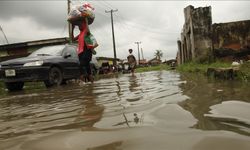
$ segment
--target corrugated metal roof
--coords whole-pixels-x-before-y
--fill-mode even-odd
[[[20,48],[29,47],[42,45],[58,43],[68,43],[68,38],[64,37],[65,38],[60,38],[48,39],[33,41],[29,41],[25,42],[17,43],[10,44],[0,45],[0,51],[3,50],[13,49]]]

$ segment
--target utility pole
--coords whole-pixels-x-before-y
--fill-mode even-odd
[[[142,59],[144,60],[143,49],[141,48]]]
[[[141,44],[141,42],[135,42],[136,45],[137,43],[138,51],[138,65],[140,65],[140,57],[139,44]]]
[[[7,43],[8,44],[9,44],[8,40],[1,26],[0,25],[0,30],[1,30]]]
[[[114,60],[113,63],[115,67],[117,64],[116,60],[117,62],[116,58],[117,60],[116,53],[115,37],[114,32],[113,17],[113,12],[117,12],[118,10],[117,8],[116,10],[110,9],[112,10],[108,11],[105,10],[106,13],[111,13],[111,21],[112,31],[113,45],[114,56]]]
[[[69,42],[72,43],[73,39],[73,34],[72,25],[69,21],[68,23],[68,27],[69,37]],[[68,15],[70,11],[70,9],[71,1],[69,0],[67,0],[68,11],[67,9]]]

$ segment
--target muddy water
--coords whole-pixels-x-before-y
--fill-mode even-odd
[[[150,72],[138,74],[134,77],[127,75],[122,75],[97,81],[93,84],[80,85],[75,83],[71,83],[65,86],[48,89],[43,88],[33,89],[27,88],[21,92],[13,93],[3,93],[0,99],[0,150],[116,150],[164,150],[168,149],[175,150],[212,150],[233,149],[248,150],[250,147],[250,98],[249,85],[233,81],[213,81],[200,76],[193,77],[188,75],[180,75],[174,72],[162,71],[164,72]]]

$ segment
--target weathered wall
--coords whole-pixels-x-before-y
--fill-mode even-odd
[[[248,21],[242,21],[226,23],[214,24],[212,25],[213,29],[213,34],[212,39],[213,43],[214,53],[217,58],[221,58],[223,57],[229,59],[249,59],[250,53],[250,20],[246,20]]]
[[[178,64],[179,63],[180,64],[193,60],[200,62],[208,60],[211,55],[212,49],[211,33],[212,29],[211,27],[212,23],[211,14],[211,7],[204,7],[194,8],[193,6],[189,6],[184,9],[185,21],[181,35],[181,40],[178,44],[178,54],[177,58],[179,58]]]
[[[178,49],[177,58],[178,64],[182,64],[189,61],[203,62],[212,60],[216,58],[222,59],[223,58],[227,59],[231,61],[237,59],[250,60],[250,20],[226,23],[214,24],[212,26],[211,7],[204,7],[194,8],[193,6],[189,6],[184,9],[185,21],[181,35],[181,40],[177,41]]]
[[[184,9],[185,21],[181,35],[180,47],[181,63],[184,63],[188,61],[192,60],[193,56],[194,48],[193,29],[192,18],[192,13],[194,9],[194,7],[193,6],[189,6]]]
[[[179,65],[183,63],[182,61],[183,61],[182,55],[181,52],[181,42],[179,39],[177,42],[178,49],[176,58],[177,60],[177,64]]]
[[[199,7],[194,10],[192,14],[193,30],[194,47],[193,52],[193,60],[196,61],[201,62],[208,61],[212,56],[212,39],[211,41],[212,26],[211,7]]]

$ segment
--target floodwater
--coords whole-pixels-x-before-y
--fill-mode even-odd
[[[241,83],[237,81],[214,81],[201,76],[197,76],[181,75],[173,71],[157,71],[155,72],[137,73],[135,78],[128,74],[99,80],[92,84],[88,84],[80,85],[76,83],[70,83],[65,86],[46,89],[44,88],[32,89],[27,88],[20,92],[2,94],[0,101],[0,150],[168,150],[233,150],[237,149],[242,150],[250,150],[250,98],[249,85],[245,83]]]

